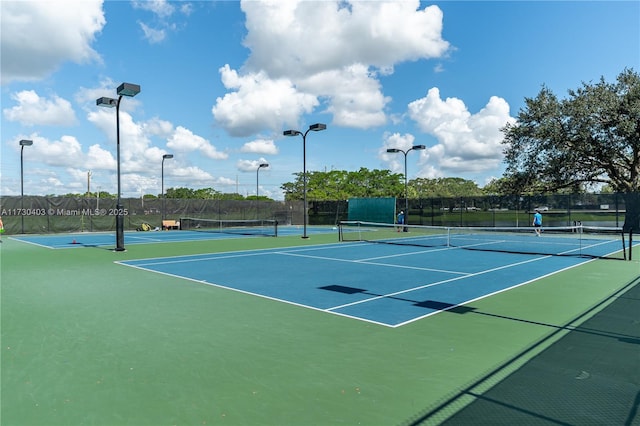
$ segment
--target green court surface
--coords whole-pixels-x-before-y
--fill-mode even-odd
[[[1,275],[1,425],[373,425],[462,424],[595,424],[573,414],[548,409],[553,403],[568,403],[543,397],[551,390],[534,377],[554,377],[547,386],[559,385],[558,378],[564,375],[581,385],[596,377],[618,389],[616,410],[621,424],[640,425],[640,355],[640,328],[638,287],[639,261],[594,260],[495,295],[469,303],[474,312],[445,311],[395,329],[175,277],[123,266],[115,261],[218,252],[336,243],[336,235],[313,235],[308,241],[297,236],[130,245],[124,253],[93,247],[70,250],[53,250],[4,237],[0,249]],[[575,389],[566,396],[579,412],[583,394]],[[581,336],[600,338],[579,351]],[[608,365],[608,376],[596,375],[594,365]],[[297,268],[294,260],[281,267],[283,275]],[[529,397],[509,401],[503,396],[515,393]],[[611,312],[621,302],[623,310]]]

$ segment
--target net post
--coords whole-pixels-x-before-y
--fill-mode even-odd
[[[582,224],[579,225],[578,224],[575,230],[575,231],[579,233],[579,254],[581,258],[583,255],[583,250],[582,252],[583,244],[583,234],[584,236]],[[575,220],[574,223],[575,224],[576,224]]]
[[[629,259],[631,262],[632,258],[632,254],[633,240],[633,228],[630,228],[629,233]]]
[[[343,237],[342,234],[343,230],[342,221],[339,221],[338,224],[338,241],[341,242],[343,241]]]
[[[622,230],[620,231],[621,237],[622,246],[623,256],[623,260],[627,261],[627,256],[625,240],[625,234],[624,230]]]

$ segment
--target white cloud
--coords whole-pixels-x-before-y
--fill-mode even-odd
[[[165,187],[209,187],[214,185],[216,180],[213,176],[198,167],[181,163],[186,157],[179,154],[195,152],[212,159],[223,160],[228,158],[228,154],[217,150],[209,141],[181,126],[176,127],[170,122],[156,117],[144,122],[134,122],[130,113],[120,110],[121,150],[121,172],[125,177],[121,179],[123,194],[137,194],[140,190],[152,193],[161,193],[160,177],[162,165],[162,155],[168,152],[176,154],[176,158],[165,164]],[[100,108],[88,111],[87,120],[95,125],[107,135],[107,141],[113,144],[112,152],[115,152],[116,128],[114,124],[114,109]],[[101,161],[115,171],[117,164],[109,152],[97,145],[90,149],[87,159],[87,166]],[[150,137],[158,137],[166,140],[166,150],[152,143]],[[131,109],[138,104],[129,102]],[[227,184],[226,180],[221,181]]]
[[[32,163],[38,163],[51,166],[75,169],[94,170],[115,170],[116,166],[116,162],[111,153],[105,150],[98,145],[94,145],[90,146],[87,152],[83,152],[82,146],[78,140],[73,136],[65,135],[58,140],[52,140],[42,137],[37,134],[32,134],[27,138],[33,140],[33,145],[25,148],[25,157]],[[20,148],[16,142],[16,149]]]
[[[269,155],[278,155],[278,149],[273,140],[259,139],[255,140],[250,142],[245,143],[241,148],[241,152],[246,153],[251,153]]]
[[[36,171],[39,163],[65,169],[66,173],[58,172],[53,176],[42,177],[37,185],[42,186],[42,193],[83,192],[86,188],[86,172],[92,170],[92,186],[112,193],[116,193],[116,142],[115,109],[103,108],[87,108],[87,121],[93,124],[106,135],[105,140],[87,147],[85,152],[77,139],[70,136],[64,136],[57,140],[52,141],[34,134],[17,138],[33,139],[34,143],[29,149],[27,157],[30,167],[30,176],[36,176]],[[158,137],[167,141],[166,147],[181,152],[197,152],[210,158],[219,159],[227,159],[227,154],[216,150],[209,142],[181,126],[174,129],[174,125],[170,122],[156,117],[144,122],[134,122],[131,114],[121,109],[120,113],[122,193],[125,197],[136,196],[142,192],[154,194],[162,192],[160,180],[162,157],[167,151],[156,144],[152,144],[151,137]],[[217,181],[229,185],[228,179],[214,177],[198,167],[182,163],[186,157],[176,158],[165,165],[165,183],[167,187],[204,187],[215,186]],[[83,89],[79,97],[90,99],[105,94]],[[127,102],[128,108],[133,109],[140,104],[133,102]],[[19,146],[16,140],[11,146]]]
[[[151,0],[137,1],[131,3],[135,9],[145,10],[153,14],[153,23],[149,23],[140,21],[138,23],[143,33],[145,39],[152,44],[160,43],[166,39],[170,32],[175,32],[179,26],[174,22],[170,22],[169,19],[175,16],[175,12],[178,11],[185,16],[189,16],[193,10],[193,3],[179,2],[180,6],[176,6],[178,3],[165,0]]]
[[[36,161],[51,166],[56,166],[71,167],[78,166],[83,161],[82,146],[74,136],[63,136],[58,140],[53,141],[37,136],[32,137],[33,145],[29,147],[29,157],[32,161]]]
[[[168,138],[172,135],[174,131],[174,127],[172,123],[168,121],[160,119],[156,117],[143,123],[143,128],[145,133],[156,136],[164,138]]]
[[[176,151],[183,152],[187,152],[198,151],[207,157],[216,160],[223,160],[228,158],[228,154],[219,151],[208,141],[200,136],[196,135],[189,130],[179,125],[172,136],[168,140],[167,147]]]
[[[86,163],[85,165],[87,169],[92,170],[104,169],[107,170],[115,170],[117,166],[116,160],[112,154],[112,153],[104,149],[99,145],[95,144],[90,146],[86,155]]]
[[[140,21],[139,25],[143,32],[145,38],[152,44],[159,43],[163,41],[166,37],[166,31],[163,29],[155,29]]]
[[[99,55],[92,49],[91,44],[106,22],[102,8],[103,0],[85,0],[81,1],[0,1],[0,24],[2,28],[1,47],[2,54],[1,69],[1,79],[3,85],[11,81],[21,80],[25,81],[42,79],[50,74],[67,61],[79,63],[91,61],[100,61]]]
[[[193,4],[191,3],[184,2],[180,4],[180,11],[183,15],[188,16],[190,16],[193,12]]]
[[[209,181],[213,180],[213,176],[199,168],[194,166],[188,166],[186,167],[175,167],[170,169],[170,175],[182,181],[188,182],[192,179],[196,181]]]
[[[218,97],[212,110],[215,120],[221,125],[233,136],[248,136],[259,132],[264,129],[276,130],[281,129],[283,123],[290,124],[295,124],[301,114],[311,112],[319,103],[315,96],[298,91],[289,79],[271,79],[263,72],[240,76],[235,70],[231,70],[228,64],[219,69],[223,83],[227,89],[234,90],[223,97]]]
[[[229,187],[233,187],[235,193],[235,188],[237,185],[237,181],[230,178],[220,177],[216,179],[215,178],[214,184]]]
[[[169,123],[155,119],[147,123],[138,123],[133,121],[131,114],[120,110],[120,139],[121,173],[143,173],[151,170],[160,169],[162,156],[167,151],[154,145],[149,138],[156,131],[162,133],[173,126]],[[115,111],[112,109],[100,108],[88,113],[87,117],[88,121],[93,123],[107,135],[107,142],[112,144],[112,152],[117,155],[116,142],[116,128],[113,124]],[[96,148],[93,153],[105,155]],[[149,125],[153,131],[148,131]]]
[[[503,98],[492,97],[484,108],[476,114],[471,114],[462,100],[454,98],[441,99],[438,88],[431,88],[425,97],[412,102],[408,106],[409,115],[416,123],[420,130],[435,137],[438,141],[437,145],[427,149],[423,162],[427,167],[420,172],[423,176],[434,177],[434,173],[441,173],[446,175],[482,172],[497,168],[503,158],[501,141],[503,136],[500,130],[505,124],[514,120],[509,114],[509,105]]]
[[[414,145],[415,137],[410,134],[406,134],[402,135],[398,133],[388,134],[388,133],[383,136],[383,145],[379,150],[379,157],[386,163],[390,170],[396,173],[404,173],[404,154],[400,153],[388,153],[387,149],[393,148],[402,150],[406,152],[408,150]]]
[[[146,169],[145,165],[141,163],[141,159],[147,158],[160,158],[161,154],[152,155],[148,154],[149,149],[152,152],[158,151],[158,148],[152,147],[151,142],[144,132],[143,125],[135,122],[130,114],[121,110],[119,115],[120,129],[120,144],[121,166],[122,171],[141,171]],[[108,140],[114,144],[114,152],[117,138],[116,133],[117,128],[114,125],[114,109],[99,108],[93,111],[88,114],[88,120],[93,123],[98,127],[108,136]]]
[[[161,190],[161,184],[160,179],[155,176],[153,177],[144,174],[134,173],[128,173],[125,179],[121,179],[121,189],[124,194],[128,194],[128,196],[137,196],[139,197],[147,193],[156,194],[160,194]]]
[[[250,172],[257,173],[258,168],[260,164],[269,164],[263,157],[258,160],[238,160],[236,165],[238,170],[242,172]]]
[[[81,182],[85,183],[84,187],[86,191],[87,174],[90,172],[86,169],[85,169],[71,168],[71,167],[66,169],[67,173],[76,181],[78,181],[74,183],[77,185]]]
[[[262,69],[272,76],[300,77],[325,71],[340,69],[359,63],[389,72],[395,64],[406,61],[441,57],[448,49],[450,44],[441,38],[443,13],[436,5],[420,9],[419,0],[392,2],[362,1],[331,1],[313,2],[301,0],[295,1],[267,1],[261,2],[248,0],[240,4],[246,15],[247,34],[244,44],[252,51],[246,65],[251,69]],[[311,19],[315,25],[309,25]]]
[[[299,87],[312,92],[321,93],[330,98],[330,103],[327,109],[333,116],[333,125],[365,129],[383,125],[387,122],[383,109],[391,99],[383,95],[380,82],[374,78],[367,68],[359,63],[336,70],[331,70],[315,74],[307,79],[301,79]]]
[[[109,78],[103,78],[97,85],[96,87],[88,88],[81,86],[74,94],[74,100],[77,104],[81,105],[89,110],[96,110],[96,99],[105,96],[112,97],[116,97],[116,91],[115,89],[119,83],[116,82]],[[137,103],[136,98],[130,98],[120,106],[123,108],[132,103]]]
[[[230,93],[218,99],[212,110],[216,122],[234,136],[247,136],[265,129],[273,130],[298,123],[301,115],[312,112],[319,104],[318,97],[327,101],[326,112],[333,114],[334,125],[364,129],[386,124],[384,108],[390,99],[383,94],[378,74],[392,74],[395,65],[402,62],[441,57],[449,50],[449,44],[441,38],[443,14],[438,7],[432,5],[421,10],[419,0],[394,2],[338,1],[309,2],[302,1],[243,1],[240,6],[246,15],[247,35],[243,41],[251,53],[240,74],[227,65],[220,70],[222,81]],[[322,25],[308,25],[309,18]]]
[[[12,99],[16,101],[17,105],[10,108],[3,109],[3,114],[8,121],[15,121],[27,126],[41,126],[45,125],[68,126],[77,123],[76,117],[70,102],[55,95],[48,99],[40,97],[34,90],[26,90],[12,94]]]
[[[48,177],[50,178],[42,179],[41,183],[43,187],[47,188],[49,190],[48,193],[56,193],[57,191],[52,189],[55,188],[58,190],[65,188],[65,186],[62,181],[55,177]]]
[[[173,5],[173,4],[165,0],[148,0],[140,1],[136,0],[132,2],[132,6],[137,9],[147,10],[151,12],[159,17],[165,18],[170,16],[174,13],[176,8]]]

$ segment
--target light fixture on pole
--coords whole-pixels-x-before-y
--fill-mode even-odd
[[[117,150],[117,193],[116,216],[116,251],[124,251],[124,212],[121,203],[121,194],[120,151],[120,122],[119,117],[120,103],[123,96],[132,97],[136,95],[140,92],[140,86],[135,84],[127,83],[122,83],[117,89],[118,99],[103,97],[96,100],[96,105],[104,107],[116,107],[116,128]]]
[[[21,176],[21,233],[24,234],[24,205],[23,201],[24,201],[23,178],[23,151],[25,146],[31,146],[34,142],[31,140],[20,140],[19,145],[20,143],[21,149],[21,160],[20,164]]]
[[[307,184],[306,161],[306,137],[309,131],[321,131],[326,129],[326,125],[322,123],[317,123],[310,126],[308,130],[303,133],[297,130],[285,130],[283,133],[284,136],[294,136],[301,135],[303,139],[303,202],[304,206],[303,219],[304,224],[303,227],[304,229],[302,238],[308,238],[307,233],[308,212],[307,201],[307,190],[306,186]]]
[[[258,213],[259,205],[259,172],[261,168],[264,168],[269,167],[269,163],[263,163],[259,164],[257,169],[256,172],[256,219],[259,219],[259,211]]]
[[[391,148],[387,149],[386,153],[398,153],[400,152],[404,154],[404,169],[405,191],[405,205],[404,220],[404,224],[408,224],[409,211],[408,198],[408,192],[407,169],[407,155],[410,151],[415,150],[422,150],[426,149],[425,145],[415,145],[405,151],[401,149],[395,148]]]
[[[164,154],[162,158],[162,162],[161,183],[161,192],[163,200],[162,201],[162,212],[161,216],[162,220],[165,220],[166,212],[166,195],[164,189],[164,163],[165,159],[171,159],[173,158],[173,154]]]

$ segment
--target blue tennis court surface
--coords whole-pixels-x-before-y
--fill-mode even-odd
[[[13,239],[48,248],[55,249],[90,247],[100,247],[107,248],[115,246],[115,232],[96,233],[88,232],[81,233],[26,235],[12,236]],[[271,238],[260,235],[253,236],[241,234],[197,231],[180,231],[175,230],[169,231],[125,232],[125,245],[138,244],[184,242],[205,240],[254,237],[259,238]],[[302,227],[296,226],[278,226],[278,232],[279,236],[296,235],[302,235],[303,231]],[[330,233],[337,233],[337,230],[331,227],[309,227],[307,231],[311,234]]]
[[[585,258],[470,251],[456,248],[425,248],[363,243],[339,243],[326,245],[194,255],[117,262],[123,265],[178,277],[204,284],[222,287],[300,306],[392,327],[397,327],[427,316],[527,283],[544,276],[587,262]],[[455,312],[465,311],[459,307]]]

